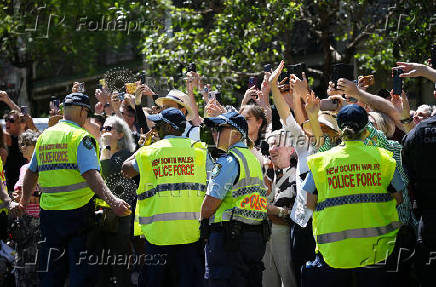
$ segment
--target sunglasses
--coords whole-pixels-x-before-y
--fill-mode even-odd
[[[112,130],[112,126],[102,126],[100,129],[101,132],[104,131],[110,132]]]
[[[19,145],[22,147],[31,146],[35,146],[35,144],[27,142],[23,142]]]
[[[15,119],[13,118],[5,118],[5,122],[15,123]]]

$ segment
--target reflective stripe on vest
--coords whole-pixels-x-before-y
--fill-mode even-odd
[[[40,187],[40,191],[44,193],[51,193],[64,192],[68,192],[76,190],[87,187],[89,186],[87,182],[82,182],[78,183],[64,186],[50,187]]]
[[[206,190],[206,186],[205,184],[195,183],[167,183],[165,184],[161,184],[149,190],[138,195],[138,200],[143,200],[154,196],[156,193],[164,191],[175,191],[188,190],[192,190],[204,192]]]
[[[150,217],[139,217],[139,223],[144,225],[159,221],[166,221],[187,220],[198,220],[200,217],[200,212],[173,212],[175,213],[171,213],[157,214]]]
[[[76,170],[78,169],[78,165],[76,164],[45,164],[38,166],[38,171],[47,171],[63,169],[69,169]]]
[[[162,245],[190,244],[199,240],[199,221],[201,206],[205,195],[207,174],[206,169],[207,147],[203,142],[196,142],[184,137],[173,137],[161,140],[151,145],[140,148],[135,156],[139,168],[140,178],[140,183],[137,190],[138,198],[138,205],[137,212],[140,231],[151,244]]]
[[[332,198],[328,198],[322,202],[318,203],[316,207],[316,211],[320,211],[326,208],[336,206],[348,204],[364,203],[368,203],[385,202],[393,200],[393,197],[388,193],[364,193],[362,194],[355,194],[338,197]]]
[[[397,221],[382,227],[374,227],[364,228],[352,229],[343,231],[317,235],[317,240],[318,244],[322,244],[331,243],[351,238],[362,238],[375,237],[383,235],[391,232],[401,227],[401,222]]]
[[[3,163],[1,157],[0,159],[0,184],[2,185],[3,191],[6,195],[8,192],[6,181],[5,172],[3,168]],[[9,210],[7,205],[1,200],[0,201],[0,213],[4,211],[7,215],[9,211]]]
[[[229,150],[238,161],[239,165],[239,180],[232,188],[231,192],[228,192],[220,205],[214,215],[210,217],[209,222],[212,223],[216,223],[224,221],[236,220],[248,224],[255,225],[260,224],[262,220],[266,219],[266,208],[267,204],[266,195],[266,190],[263,183],[263,176],[259,162],[252,152],[247,148],[240,148],[236,147]],[[235,171],[227,171],[231,172]]]
[[[77,156],[78,147],[84,139],[95,146],[96,158],[99,159],[99,149],[98,142],[87,131],[76,124],[70,122],[62,121],[57,124],[45,130],[38,138],[35,148],[35,155],[37,160],[39,177],[38,178],[40,189],[42,193],[40,200],[40,207],[45,210],[70,210],[79,208],[87,204],[94,195],[94,193],[90,188],[78,169]]]
[[[322,152],[309,156],[307,162],[312,174],[318,193],[318,203],[313,214],[313,234],[316,241],[316,250],[322,254],[326,263],[332,268],[358,268],[381,262],[392,253],[400,224],[394,200],[387,190],[394,174],[396,163],[391,153],[384,149],[371,146],[364,146],[363,142],[355,141],[346,142],[326,152]],[[344,178],[349,179],[345,184]]]

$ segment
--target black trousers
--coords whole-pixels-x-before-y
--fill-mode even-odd
[[[238,251],[229,251],[224,248],[224,232],[211,232],[210,236],[205,248],[206,268],[205,277],[208,281],[208,287],[229,287],[233,286],[242,287],[262,287],[262,273],[265,268],[262,261],[266,248],[266,244],[260,232],[242,232],[240,236],[240,246]]]

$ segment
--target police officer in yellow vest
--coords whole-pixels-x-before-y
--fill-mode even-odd
[[[302,286],[351,286],[353,281],[359,286],[391,286],[394,272],[387,272],[385,262],[393,252],[400,224],[396,207],[402,200],[401,192],[405,187],[399,175],[395,170],[396,163],[390,152],[382,148],[364,145],[363,140],[368,136],[365,127],[368,122],[368,113],[359,105],[347,105],[341,109],[337,116],[337,123],[343,134],[343,142],[338,146],[328,151],[314,154],[308,158],[308,165],[311,171],[308,175],[302,187],[307,193],[307,206],[313,210],[313,232],[316,243],[317,259],[303,267]]]
[[[92,225],[94,210],[93,199],[94,193],[107,202],[117,216],[122,216],[130,214],[130,206],[122,200],[114,196],[107,187],[99,173],[99,148],[96,140],[83,127],[91,111],[88,96],[81,93],[73,93],[65,97],[64,104],[64,119],[54,126],[44,131],[38,139],[30,165],[23,182],[23,195],[18,208],[22,213],[29,200],[34,187],[38,181],[42,193],[40,201],[40,225],[42,236],[42,241],[38,253],[40,281],[40,286],[63,286],[69,272],[70,286],[93,286],[93,276],[92,272],[96,265],[91,260],[91,254],[86,245],[86,233]]]
[[[208,286],[262,286],[262,273],[264,266],[262,262],[269,234],[269,229],[266,222],[267,214],[267,208],[266,189],[263,183],[263,177],[260,163],[244,142],[247,138],[248,128],[246,120],[238,112],[228,112],[214,118],[205,118],[204,123],[211,128],[217,148],[226,152],[217,161],[211,175],[201,213],[201,227],[202,237],[208,240],[205,248],[206,268],[205,277],[208,281]]]
[[[207,151],[206,145],[182,136],[186,126],[186,119],[182,112],[175,108],[168,108],[158,114],[147,116],[153,122],[161,140],[151,145],[142,147],[130,158],[125,161],[122,168],[123,173],[128,176],[134,176],[140,173],[140,183],[137,191],[139,206],[139,222],[146,241],[144,262],[139,262],[144,265],[138,281],[139,286],[181,286],[185,287],[202,286],[202,277],[204,270],[204,266],[202,258],[202,247],[199,240],[200,236],[199,227],[200,210],[206,189],[207,165],[213,165]]]
[[[0,240],[6,240],[7,238],[8,216],[8,210],[9,204],[11,201],[8,192],[5,175],[3,167],[3,163],[1,157],[0,160]]]

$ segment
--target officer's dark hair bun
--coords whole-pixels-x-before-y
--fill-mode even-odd
[[[360,140],[363,132],[365,131],[363,130],[357,130],[357,128],[356,126],[345,124],[347,125],[344,125],[342,129],[341,128],[343,138],[346,140]]]

